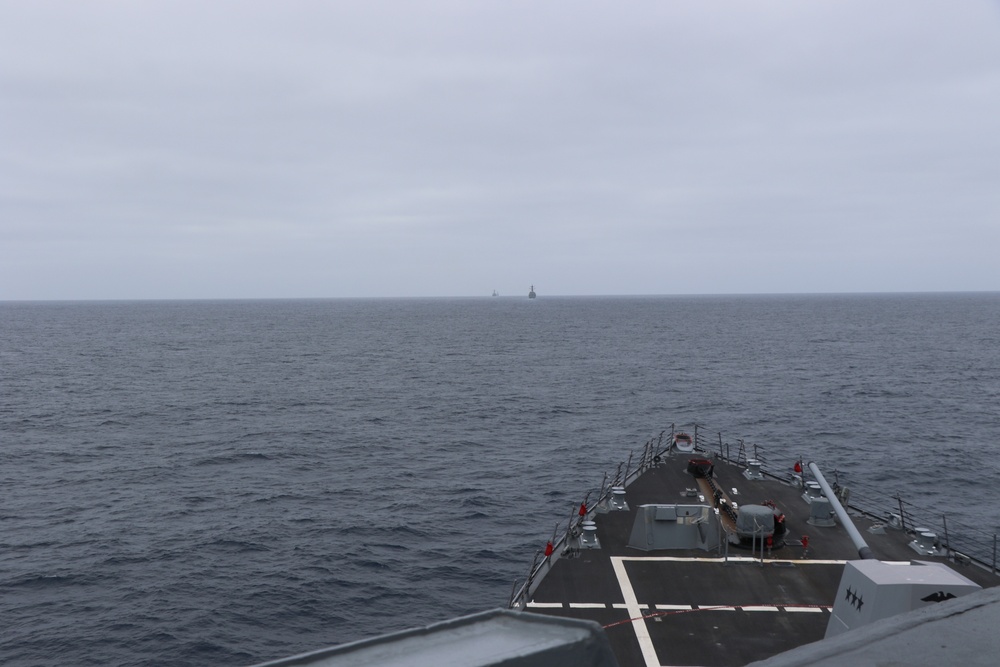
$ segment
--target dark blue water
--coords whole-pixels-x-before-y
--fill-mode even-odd
[[[937,295],[383,300],[0,304],[0,663],[7,665],[242,665],[505,604],[514,577],[524,575],[534,552],[608,470],[672,422],[704,424],[704,430],[834,466],[847,478],[876,483],[943,511],[966,513],[963,506],[995,492],[1000,442],[1000,294]],[[1000,531],[1000,510],[987,501],[982,511],[988,532]]]

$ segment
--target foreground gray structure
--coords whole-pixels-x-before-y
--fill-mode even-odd
[[[753,667],[840,667],[844,665],[865,665],[921,667],[941,667],[945,665],[961,665],[965,667],[994,667],[1000,658],[1000,588],[990,588],[911,612],[882,620],[833,638],[803,646],[763,661],[752,663]]]
[[[570,619],[546,618],[503,610],[495,610],[451,620],[421,628],[396,633],[265,663],[257,667],[551,667],[558,666],[601,667],[619,667],[602,629],[594,623]]]

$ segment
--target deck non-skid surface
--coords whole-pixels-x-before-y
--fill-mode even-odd
[[[686,471],[688,456],[674,455],[659,467],[648,471],[626,489],[629,510],[596,515],[597,532],[602,548],[562,556],[541,583],[528,607],[531,612],[588,619],[603,625],[622,667],[670,665],[743,665],[823,638],[845,561],[857,558],[857,550],[842,527],[815,527],[808,524],[809,506],[801,497],[801,490],[772,479],[747,480],[736,466],[716,464],[715,481],[740,505],[773,501],[786,516],[787,543],[761,558],[737,547],[713,551],[691,550],[644,551],[626,546],[639,504],[701,502],[686,490],[699,488],[696,480]],[[882,546],[879,558],[905,560],[916,557],[901,536],[872,540]],[[808,535],[808,553],[801,546],[801,536]]]
[[[619,602],[602,602],[597,589],[589,589],[595,598],[583,603],[579,589],[572,603],[551,598],[560,588],[543,586],[528,607],[531,611],[593,620],[603,625],[622,665],[740,665],[823,637],[832,600],[823,591],[834,591],[844,564],[809,561],[798,564],[732,560],[727,563],[715,558],[678,560],[655,557],[614,557],[607,559],[614,572],[612,582],[617,590],[600,589]],[[748,573],[747,567],[763,571]],[[809,570],[804,578],[799,570]],[[802,586],[802,580],[815,584]]]

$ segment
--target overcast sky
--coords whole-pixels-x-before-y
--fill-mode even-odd
[[[545,295],[1000,290],[1000,0],[735,2],[665,0],[621,3],[571,0],[413,2],[0,0],[0,299],[70,299],[426,296],[525,295],[532,283]]]

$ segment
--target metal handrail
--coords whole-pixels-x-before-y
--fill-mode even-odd
[[[644,453],[635,469],[630,467],[635,453],[630,451],[628,461],[619,464],[614,477],[608,482],[609,476],[605,473],[596,502],[588,506],[584,516],[573,515],[562,534],[552,540],[552,554],[539,561],[538,556],[542,551],[536,551],[528,576],[519,588],[515,579],[513,590],[508,602],[508,608],[516,608],[523,609],[535,588],[535,580],[548,571],[552,565],[568,548],[574,529],[578,529],[581,522],[594,514],[595,508],[610,501],[613,488],[617,486],[628,486],[655,463],[655,458],[665,453],[669,446],[663,447],[664,430],[658,437],[648,441],[644,447]],[[584,504],[594,491],[588,491],[585,497]],[[561,521],[556,527],[556,535]]]
[[[884,493],[876,499],[866,494],[866,488],[857,489],[852,482],[850,502],[844,502],[847,508],[877,521],[889,521],[894,514],[900,517],[901,528],[910,532],[918,525],[936,526],[940,520],[945,538],[940,543],[951,556],[964,558],[998,574],[998,536],[941,514],[936,515],[902,499],[898,493],[888,498],[897,502],[893,508],[885,508]],[[528,576],[519,588],[515,579],[508,604],[509,608],[523,609],[537,587],[536,582],[568,548],[575,529],[579,529],[580,522],[592,516],[596,507],[609,502],[614,487],[629,485],[656,462],[672,445],[676,427],[672,423],[669,438],[664,446],[665,430],[646,443],[636,466],[632,467],[634,452],[630,450],[628,460],[620,462],[612,478],[606,472],[597,493],[597,500],[587,507],[586,516],[572,515],[561,535],[557,533],[561,522],[557,523],[552,542],[553,554],[538,561],[542,550],[535,553]],[[696,451],[713,454],[716,459],[736,465],[746,465],[746,442],[740,438],[737,456],[733,458],[731,445],[718,434],[718,452],[714,453],[695,423],[694,428],[694,446]],[[753,457],[762,463],[761,473],[767,477],[790,484],[797,480],[791,472],[777,473],[768,470],[767,460],[762,447],[752,443]],[[836,482],[832,489],[838,492],[841,488]],[[585,497],[584,504],[593,492],[589,491]]]

